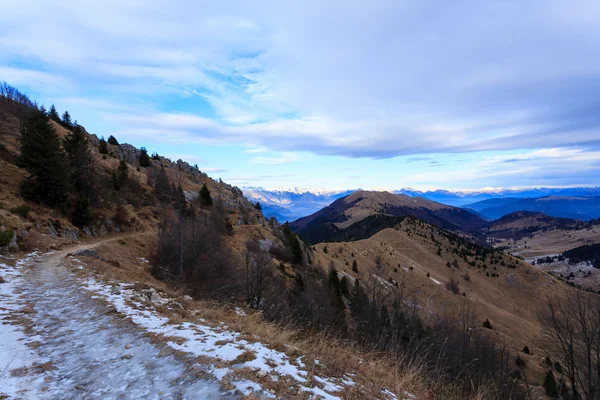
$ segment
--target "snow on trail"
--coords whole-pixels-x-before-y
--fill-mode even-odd
[[[106,306],[93,299],[81,289],[78,279],[64,267],[35,264],[31,267],[25,267],[36,254],[32,254],[14,268],[0,263],[0,274],[6,282],[0,284],[0,363],[6,370],[0,378],[0,392],[16,399],[140,399],[211,399],[232,397],[221,392],[217,382],[199,377],[180,360],[171,355],[161,357],[160,349],[141,333],[128,324],[115,323],[116,319],[108,313]],[[12,324],[15,317],[24,316],[23,308],[33,325],[34,335],[26,333],[22,326]],[[36,349],[29,348],[33,344],[39,343]]]
[[[253,393],[265,398],[275,398],[274,394],[262,388],[260,384],[238,376],[236,372],[249,368],[259,380],[268,379],[276,383],[280,379],[288,379],[290,384],[297,386],[297,394],[303,392],[312,393],[311,398],[324,399],[341,399],[334,393],[343,391],[344,386],[351,386],[355,383],[349,378],[342,379],[326,378],[315,375],[313,382],[309,382],[309,371],[301,357],[294,360],[283,352],[271,349],[259,342],[249,342],[241,337],[240,333],[228,330],[226,326],[213,326],[200,319],[198,323],[185,322],[172,325],[167,318],[159,316],[155,312],[148,310],[138,294],[133,290],[131,285],[117,283],[118,288],[100,282],[93,278],[89,278],[81,285],[96,295],[100,296],[118,311],[130,317],[133,323],[150,332],[170,339],[167,343],[172,349],[184,352],[192,357],[209,357],[217,364],[227,364],[220,367],[213,365],[198,365],[196,366],[220,380],[224,378],[240,392],[246,395]],[[251,353],[251,360],[235,362],[247,352]]]
[[[174,323],[157,312],[153,303],[134,290],[133,286],[117,282],[107,283],[92,277],[80,278],[55,258],[32,253],[12,267],[0,260],[0,276],[5,282],[0,284],[0,399],[3,394],[16,399],[210,399],[233,398],[252,394],[261,398],[276,398],[274,387],[283,387],[287,397],[301,397],[303,392],[313,399],[339,399],[343,390],[356,384],[350,377],[334,378],[315,375],[302,357],[291,357],[230,329],[225,324],[210,324],[206,321]],[[159,298],[163,309],[173,309],[174,303]],[[152,342],[147,334],[159,338]],[[72,258],[73,264],[80,264],[79,260]],[[395,398],[385,393],[383,397]]]

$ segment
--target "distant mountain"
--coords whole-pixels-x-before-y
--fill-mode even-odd
[[[251,188],[243,188],[244,195],[250,200],[254,202],[260,202],[264,215],[268,217],[275,217],[281,222],[292,221],[315,212],[327,206],[336,200],[353,192],[353,190],[339,191],[311,191],[307,189],[296,188],[292,190],[268,190],[253,187]]]
[[[380,230],[391,227],[401,221],[403,217],[412,216],[443,229],[474,233],[487,226],[487,222],[476,214],[463,209],[439,203],[422,198],[387,192],[377,192],[361,190],[339,199],[316,213],[292,222],[291,227],[304,238],[313,243],[325,241],[354,240],[366,238]]]
[[[424,191],[418,191],[410,189],[402,189],[394,191],[393,193],[404,194],[411,196],[417,196],[445,204],[461,207],[470,204],[490,199],[517,198],[536,198],[550,196],[558,196],[581,197],[600,196],[600,187],[577,187],[575,188],[542,188],[520,189],[494,189],[475,191],[450,191],[446,190]]]
[[[586,222],[576,219],[553,217],[540,212],[528,211],[518,211],[506,215],[490,223],[490,225],[487,230],[489,236],[497,238],[510,238],[515,239],[530,235],[538,231],[557,229],[569,230],[580,229],[586,226]]]
[[[530,211],[541,212],[553,217],[577,219],[588,221],[600,217],[600,196],[584,197],[550,196],[537,198],[514,198],[490,199],[471,204],[465,205],[464,208],[472,209],[476,211],[487,218],[494,219],[499,219],[505,215],[519,211]]]
[[[286,190],[269,190],[258,187],[243,188],[244,195],[253,202],[259,201],[262,205],[264,214],[269,217],[275,216],[279,221],[291,221],[312,214],[336,200],[353,192],[358,189],[338,191],[297,188]],[[453,206],[460,207],[485,200],[492,199],[515,198],[535,198],[547,196],[570,196],[577,197],[600,196],[600,187],[594,188],[545,188],[523,189],[485,189],[478,191],[450,191],[446,190],[420,191],[406,188],[394,191],[391,193],[402,194],[412,197],[418,197]]]

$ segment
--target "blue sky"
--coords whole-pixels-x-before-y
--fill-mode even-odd
[[[46,105],[55,104],[60,111],[66,110],[92,133],[108,136],[195,164],[212,176],[240,186],[379,189],[416,188],[477,189],[487,187],[515,187],[600,185],[600,3],[592,1],[533,0],[353,2],[343,1],[233,1],[211,2],[178,1],[3,1],[0,28],[0,77]]]

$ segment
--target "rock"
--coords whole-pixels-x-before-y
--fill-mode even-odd
[[[130,359],[134,356],[132,355],[134,354],[128,353],[126,354],[122,356],[121,355],[121,359]]]
[[[67,254],[70,256],[84,256],[94,258],[102,261],[104,260],[95,250],[89,249],[83,249],[77,251],[73,253]]]
[[[159,353],[159,357],[166,357],[171,355],[175,352],[174,351],[171,347],[166,346],[168,347],[164,347]]]
[[[152,292],[149,298],[149,300],[153,303],[162,303],[162,299],[158,293],[154,292]]]
[[[193,301],[193,298],[192,297],[188,295],[184,295],[183,298],[184,301]]]
[[[13,236],[10,243],[8,245],[8,249],[11,251],[19,251],[19,247],[17,241],[17,234],[15,230],[13,233]]]
[[[267,375],[267,371],[261,369],[261,370],[258,371],[256,375],[259,378],[263,378]]]
[[[126,344],[125,347],[125,349],[130,349],[131,348],[131,344]]]

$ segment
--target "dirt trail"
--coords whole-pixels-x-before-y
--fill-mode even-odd
[[[10,329],[16,329],[13,321],[20,321],[21,340],[36,344],[27,356],[31,364],[43,364],[44,368],[21,368],[15,372],[11,367],[0,379],[0,399],[3,392],[10,394],[9,398],[40,399],[210,399],[224,397],[217,382],[200,377],[181,360],[172,355],[166,355],[145,336],[131,324],[115,317],[109,308],[88,292],[82,289],[78,278],[61,262],[67,254],[83,249],[90,249],[107,242],[135,235],[123,235],[116,237],[72,246],[53,253],[30,257],[13,268],[2,263],[0,272],[12,268],[7,276],[10,281],[0,296],[0,317],[13,319]],[[19,356],[17,347],[0,343],[0,353],[16,352],[15,357],[23,358],[23,350]],[[21,364],[28,361],[21,359]]]

